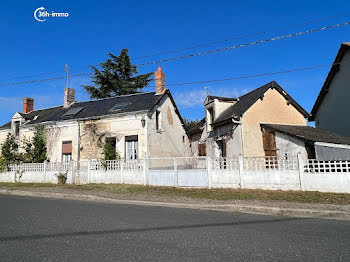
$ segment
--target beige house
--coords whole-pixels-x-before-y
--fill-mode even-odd
[[[350,123],[349,119],[350,105],[349,101],[350,93],[350,43],[343,43],[340,48],[333,64],[326,79],[318,96],[311,112],[310,121],[315,121],[315,127],[326,130],[350,137]]]
[[[262,123],[295,125],[300,126],[306,126],[306,119],[309,115],[304,109],[275,82],[273,81],[250,92],[238,98],[233,98],[210,96],[207,97],[204,103],[205,111],[205,118],[195,127],[188,132],[191,143],[192,154],[196,156],[225,157],[231,157],[241,155],[248,157],[285,155],[288,154],[297,154],[288,149],[282,150],[277,150],[274,135],[268,132],[264,132],[261,126]]]
[[[165,89],[165,76],[160,67],[155,73],[156,91],[152,92],[120,96],[83,102],[75,102],[73,89],[65,88],[64,105],[55,107],[37,110],[34,109],[34,99],[24,97],[23,112],[16,112],[8,123],[0,127],[0,146],[4,141],[8,133],[13,134],[21,146],[25,139],[32,139],[35,125],[44,125],[47,141],[47,157],[52,162],[57,162],[75,160],[100,159],[104,142],[110,142],[122,159],[135,159],[147,157],[154,157],[181,156],[186,155],[189,145],[182,118],[169,90]]]

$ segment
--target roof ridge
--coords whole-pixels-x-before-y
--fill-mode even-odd
[[[84,103],[98,101],[109,99],[111,99],[121,97],[133,96],[138,95],[143,95],[152,93],[156,93],[153,91],[151,92],[143,92],[131,94],[122,95],[109,97],[96,99],[92,99],[87,101],[76,101],[73,103]]]
[[[278,85],[274,80],[269,82],[268,83],[261,86],[252,90],[247,93],[244,93],[246,94],[240,96],[239,98],[243,97],[254,92],[255,91],[265,88],[270,87],[268,88],[276,86],[272,84],[276,84]]]
[[[97,99],[93,100],[83,101],[75,101],[71,104],[79,104],[98,101],[109,99],[121,97],[131,96],[138,95],[142,95],[146,94],[155,93],[154,91],[152,92],[146,92],[130,94],[117,96],[110,97]],[[30,112],[25,114],[26,113],[17,112],[24,115],[28,115],[32,113],[37,111],[41,111],[56,108],[63,107],[63,105],[57,105],[59,106],[55,106],[44,108],[36,109]]]
[[[58,105],[60,106],[54,106],[46,108],[42,108],[31,111],[32,112],[25,113],[17,112],[24,115],[25,115],[25,116],[37,111],[41,111],[55,108],[62,107],[64,106],[62,105]]]

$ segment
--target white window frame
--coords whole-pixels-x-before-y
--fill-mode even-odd
[[[139,157],[138,140],[138,136],[131,136],[135,138],[125,137],[125,157],[127,160],[131,160],[138,159]]]

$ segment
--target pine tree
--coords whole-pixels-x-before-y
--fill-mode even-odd
[[[122,49],[119,56],[116,56],[111,53],[108,54],[110,58],[109,58],[104,62],[99,64],[102,70],[97,69],[95,66],[91,66],[93,73],[92,82],[96,85],[83,85],[84,89],[88,92],[91,98],[104,98],[109,97],[136,93],[140,91],[147,86],[152,79],[150,79],[153,73],[149,73],[141,75],[134,76],[134,74],[138,74],[137,67],[131,64],[129,55],[128,54],[128,49]]]

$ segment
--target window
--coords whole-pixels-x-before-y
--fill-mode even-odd
[[[213,108],[209,108],[208,110],[209,116],[210,125],[212,122],[213,124],[214,118]]]
[[[76,108],[72,108],[67,111],[67,112],[62,115],[62,117],[72,117],[76,115],[81,111],[83,110],[83,107],[78,107]]]
[[[157,110],[156,113],[156,130],[159,131],[160,131],[161,127],[161,112]]]
[[[214,121],[214,109],[211,107],[207,109],[206,114],[207,114],[206,116],[206,120],[207,130],[208,132],[212,131],[212,127],[211,125]]]
[[[185,143],[185,136],[183,136],[182,139],[183,143]]]
[[[135,136],[126,136],[125,139],[125,150],[126,148],[125,155],[126,153],[125,157],[127,160],[136,159],[138,159],[138,137],[137,135]]]
[[[198,156],[206,156],[206,144],[204,143],[202,144],[198,144]]]
[[[116,137],[107,137],[106,139],[106,143],[112,144],[111,145],[115,150],[116,148]]]
[[[72,160],[72,155],[70,154],[63,154],[62,157],[62,162],[67,163],[67,162],[71,162]]]
[[[219,153],[218,151],[219,155],[218,156],[219,158],[226,157],[226,141],[224,140],[218,140],[217,142]]]
[[[113,112],[117,111],[120,111],[125,108],[128,104],[129,103],[121,103],[123,104],[118,104],[114,105],[114,107],[109,111],[115,111]]]
[[[14,124],[14,133],[15,137],[19,137],[20,122],[21,121],[15,121]]]
[[[62,162],[68,162],[72,161],[72,141],[63,141],[62,144]]]

